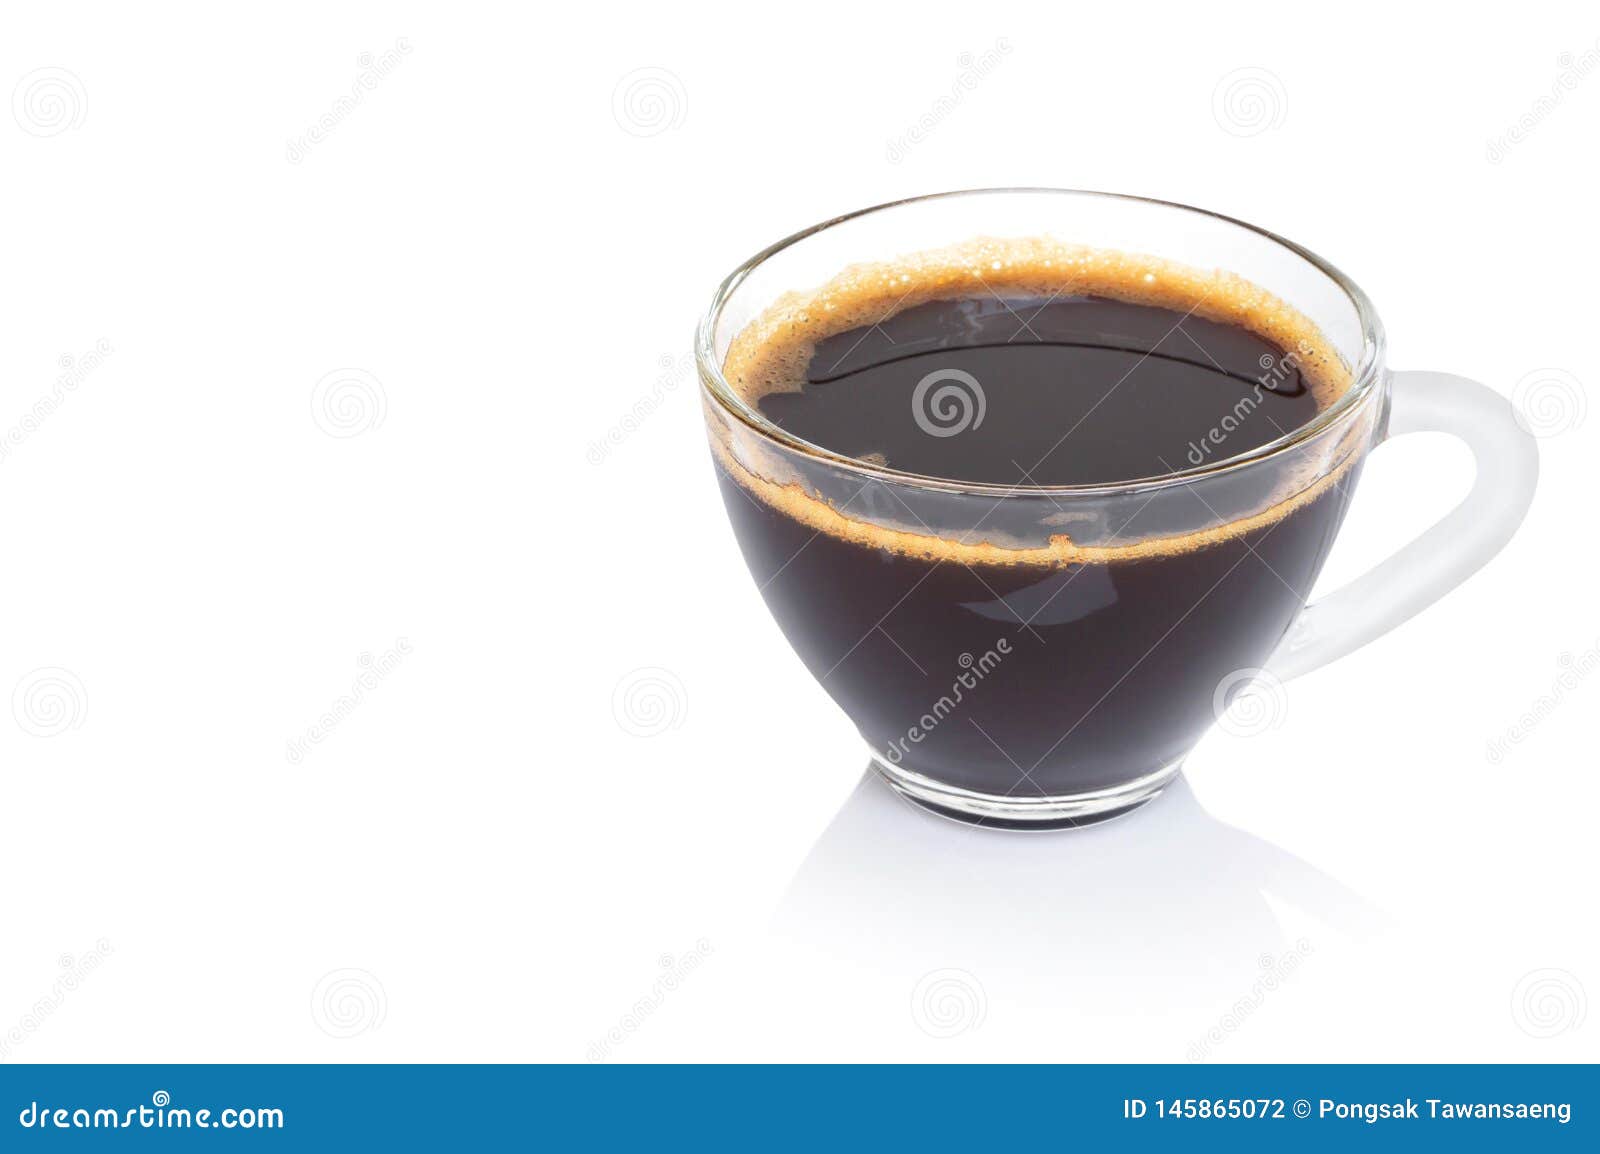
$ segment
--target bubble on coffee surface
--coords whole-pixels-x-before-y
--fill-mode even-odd
[[[733,336],[722,365],[724,379],[741,400],[755,409],[764,399],[803,391],[817,346],[835,336],[880,325],[919,305],[974,299],[1030,299],[1093,298],[1163,309],[1240,329],[1295,357],[1296,367],[1321,411],[1332,404],[1353,384],[1351,370],[1318,327],[1299,310],[1245,278],[1223,270],[1203,270],[1155,257],[1070,245],[1052,238],[985,239],[913,254],[894,261],[850,266],[817,290],[787,292]],[[1097,543],[1073,538],[1074,499],[1062,497],[1058,515],[1041,518],[1046,541],[1019,541],[993,529],[974,534],[917,524],[893,526],[855,516],[813,492],[786,457],[792,453],[713,421],[713,446],[732,479],[773,507],[819,531],[875,548],[968,564],[1049,564],[1108,561],[1191,551],[1272,523],[1325,492],[1360,455],[1356,450],[1364,428],[1348,429],[1330,462],[1322,453],[1284,462],[1273,500],[1250,514],[1178,534]],[[882,453],[845,454],[869,469],[886,464]]]

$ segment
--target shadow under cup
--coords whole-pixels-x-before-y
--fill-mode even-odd
[[[945,194],[873,209],[802,232],[754,258],[724,282],[698,332],[697,355],[714,464],[734,532],[763,597],[796,652],[868,742],[874,764],[902,794],[943,814],[1002,828],[1055,828],[1111,817],[1149,800],[1177,773],[1183,758],[1290,634],[1335,537],[1367,452],[1379,437],[1386,378],[1380,325],[1361,291],[1320,258],[1265,232],[1196,209],[1118,196],[1044,189]],[[886,318],[971,278],[998,299],[1036,295],[1042,253],[1054,279],[1072,295],[1111,296],[1264,331],[1308,357],[1336,388],[1316,418],[1244,454],[1206,456],[1162,477],[1080,486],[985,485],[914,475],[803,442],[763,416],[757,403],[763,386],[734,370],[741,344],[809,325],[826,337],[830,302],[870,297],[870,282],[881,282]]]

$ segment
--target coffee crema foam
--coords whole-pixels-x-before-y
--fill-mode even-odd
[[[1224,270],[1206,271],[1158,257],[1073,245],[1051,238],[979,238],[963,244],[916,253],[887,262],[851,265],[818,289],[783,294],[734,336],[723,360],[722,375],[734,393],[753,410],[764,396],[801,390],[817,344],[831,336],[881,323],[897,313],[927,303],[990,295],[1034,297],[1093,296],[1176,311],[1247,330],[1292,354],[1321,411],[1336,402],[1354,384],[1351,369],[1318,326],[1299,310],[1245,278]],[[1321,496],[1361,457],[1371,421],[1351,421],[1331,455],[1312,453],[1285,468],[1276,499],[1257,513],[1184,533],[1108,544],[1077,543],[1066,533],[1053,534],[1041,545],[942,535],[886,526],[847,515],[807,489],[783,455],[793,452],[735,430],[722,418],[713,399],[706,396],[713,452],[732,480],[766,504],[817,531],[864,546],[920,558],[972,565],[1056,565],[1130,560],[1190,552],[1272,524]],[[864,467],[882,467],[882,461],[855,457]],[[885,478],[885,483],[916,486],[913,480]]]

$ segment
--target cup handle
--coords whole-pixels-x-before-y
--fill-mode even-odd
[[[1540,470],[1535,439],[1517,422],[1511,404],[1497,392],[1466,378],[1439,372],[1394,372],[1385,439],[1421,431],[1444,431],[1463,441],[1475,456],[1476,474],[1472,490],[1450,513],[1388,559],[1349,584],[1305,607],[1266,665],[1267,671],[1281,680],[1298,676],[1351,652],[1402,623],[1449,592],[1494,556],[1514,534],[1531,504]]]

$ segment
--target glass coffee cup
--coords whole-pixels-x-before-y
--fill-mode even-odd
[[[1388,370],[1381,323],[1363,291],[1325,260],[1265,230],[1194,208],[1124,196],[1063,190],[1007,189],[942,194],[871,208],[792,235],[748,261],[723,282],[697,332],[696,353],[707,431],[726,508],[752,576],[794,650],[867,741],[873,764],[902,795],[942,815],[999,828],[1048,829],[1082,825],[1127,812],[1155,796],[1241,691],[1261,691],[1357,648],[1433,602],[1493,556],[1520,524],[1537,483],[1537,450],[1499,394],[1458,376]],[[1421,429],[1453,433],[1473,449],[1479,471],[1472,491],[1446,518],[1348,587],[1306,604],[1371,450],[1389,438]],[[1017,391],[987,347],[1018,342],[1069,345],[1083,334],[1052,333],[1068,303],[1097,305],[1094,339],[1132,367],[1074,378],[1084,415],[1060,428],[1012,426],[1019,440],[1112,460],[1121,442],[1095,431],[1122,412],[1130,475],[1041,484],[1025,460],[1007,481],[973,480],[965,452],[1004,452],[995,405]],[[1225,345],[1246,333],[1264,350],[1240,401],[1213,411],[1197,407],[1189,444],[1149,467],[1133,403],[1156,368],[1213,357],[1197,329]],[[829,377],[836,357],[914,378],[893,452],[841,451],[784,425],[785,395],[828,388],[849,426],[851,380]],[[1268,430],[1246,405],[1293,380],[1317,391],[1300,424]],[[905,467],[913,459],[949,462],[941,471]]]

